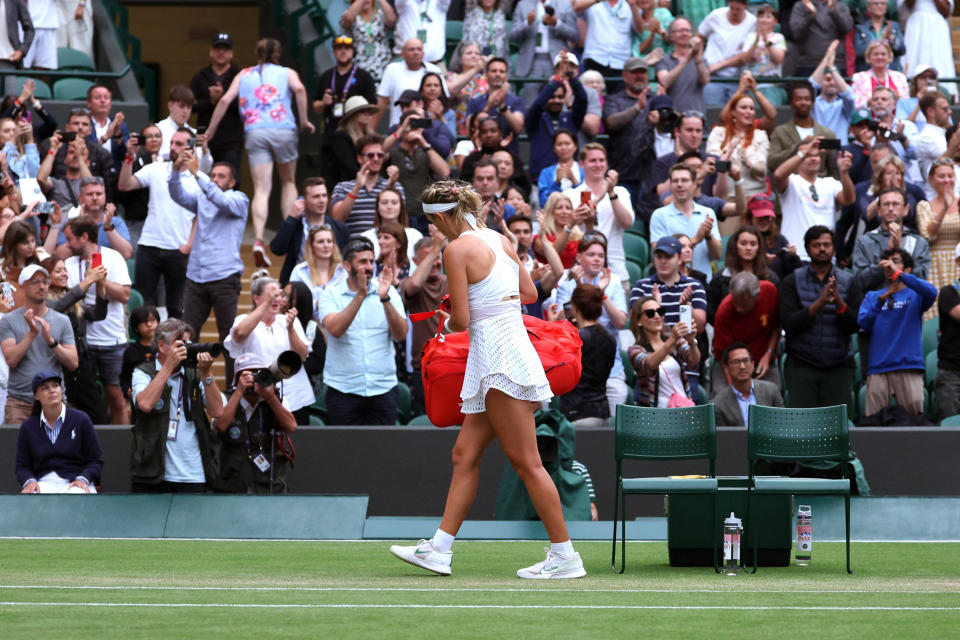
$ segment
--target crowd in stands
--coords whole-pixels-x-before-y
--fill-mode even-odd
[[[583,340],[583,378],[558,406],[576,426],[608,427],[619,403],[663,407],[715,401],[719,424],[744,425],[749,404],[806,407],[847,404],[862,423],[922,423],[960,414],[960,134],[952,119],[954,67],[946,1],[907,0],[899,11],[887,1],[804,0],[782,5],[744,1],[586,0],[466,0],[461,40],[448,52],[446,23],[451,1],[355,0],[338,20],[344,32],[332,40],[333,66],[319,74],[312,97],[296,71],[280,64],[281,43],[267,38],[256,45],[257,65],[242,69],[232,63],[234,40],[223,32],[211,41],[210,64],[169,92],[166,118],[134,132],[112,106],[110,88],[96,84],[60,130],[26,85],[0,105],[3,313],[0,325],[6,424],[23,424],[17,474],[25,492],[39,491],[43,483],[91,489],[102,465],[89,423],[134,424],[130,469],[134,491],[282,492],[292,459],[291,433],[321,413],[326,424],[394,424],[409,388],[409,419],[425,412],[419,355],[438,327],[437,317],[411,324],[409,314],[437,309],[448,288],[442,262],[445,240],[422,212],[419,195],[432,181],[454,177],[472,185],[483,201],[481,220],[511,240],[540,293],[525,313],[576,324]],[[304,136],[319,136],[321,168],[297,185],[298,145]],[[212,310],[226,365],[226,388],[211,373],[217,345],[195,345]],[[283,220],[268,246],[265,229],[275,168]],[[244,150],[252,173],[252,198],[236,187]],[[249,217],[253,228],[253,263],[245,265],[240,248]],[[240,313],[242,278],[252,273],[250,313]],[[778,106],[791,114],[778,126]],[[278,278],[267,269],[280,259]]]

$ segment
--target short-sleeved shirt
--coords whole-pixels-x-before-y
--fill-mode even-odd
[[[635,283],[630,295],[629,305],[630,309],[639,298],[652,295],[653,286],[657,284],[661,298],[661,303],[667,312],[664,319],[666,325],[671,326],[679,322],[679,314],[680,298],[687,287],[691,287],[692,295],[689,304],[695,309],[706,311],[707,305],[705,288],[701,282],[689,276],[681,275],[675,284],[669,285],[660,280],[655,271],[650,276],[643,278]]]
[[[704,52],[704,58],[708,66],[719,62],[739,53],[741,44],[751,31],[755,31],[756,17],[747,11],[743,20],[737,25],[731,24],[727,17],[729,7],[722,7],[710,12],[700,24],[697,30],[700,35],[708,40]],[[717,71],[715,75],[726,77],[734,77],[740,74],[740,66],[731,66]]]
[[[11,368],[8,383],[8,395],[29,402],[33,402],[32,381],[33,376],[43,370],[48,370],[62,374],[60,363],[53,351],[44,340],[41,334],[38,334],[16,367]],[[26,307],[20,307],[0,318],[0,342],[11,338],[18,343],[29,333],[29,327],[24,317]],[[75,344],[74,336],[68,317],[48,308],[42,317],[49,325],[52,337],[66,346]]]
[[[714,322],[714,331],[713,349],[715,356],[719,357],[730,344],[737,341],[745,343],[756,361],[763,356],[769,345],[770,333],[775,327],[779,327],[779,298],[776,285],[768,281],[760,281],[760,290],[753,309],[746,314],[739,314],[734,307],[731,294],[727,295],[720,304]]]
[[[836,214],[836,198],[842,191],[842,183],[834,178],[820,177],[812,184],[797,173],[789,175],[787,188],[781,196],[781,209],[783,213],[781,232],[791,244],[797,247],[797,256],[804,261],[809,260],[803,241],[804,234],[813,225],[823,225],[832,230],[835,228]]]
[[[352,236],[359,235],[369,229],[373,228],[378,194],[388,185],[388,180],[380,176],[373,188],[368,190],[365,186],[361,186],[352,208],[345,222]],[[351,180],[338,183],[334,188],[331,198],[331,206],[346,199],[356,184],[356,180]],[[399,182],[393,186],[405,197],[403,186]]]
[[[939,324],[941,338],[938,349],[938,356],[939,368],[960,373],[960,322],[950,317],[950,311],[960,304],[960,295],[955,285],[952,283],[941,287],[938,298]]]
[[[703,93],[703,86],[700,81],[696,63],[692,61],[688,64],[679,60],[671,54],[666,56],[654,67],[658,75],[660,71],[670,71],[680,64],[685,64],[685,66],[667,90],[667,94],[672,98],[674,111],[681,113],[688,110],[705,112]]]
[[[346,331],[340,337],[328,336],[326,362],[323,373],[324,383],[343,393],[369,397],[384,394],[397,385],[395,353],[384,307],[377,294],[378,282],[375,277],[369,282],[363,303]],[[327,315],[343,311],[358,294],[350,289],[347,280],[342,280],[334,285],[328,285],[321,296],[318,308],[318,316],[323,320]],[[388,292],[389,302],[401,316],[405,316],[404,306],[395,288],[391,287]]]
[[[189,390],[181,388],[184,382],[183,370],[181,369],[167,380],[167,386],[171,388],[170,400],[166,408],[170,421],[178,420],[176,439],[165,439],[166,456],[165,461],[164,480],[169,482],[190,483],[204,483],[205,478],[195,424],[189,418],[186,406],[182,399],[189,395]],[[137,397],[151,383],[151,377],[139,369],[134,369],[132,376],[132,386],[131,395],[135,402]],[[164,410],[162,396],[153,410],[158,411]],[[156,370],[160,371],[162,364],[155,359]],[[206,395],[201,391],[201,397],[206,405]]]
[[[709,217],[715,218],[710,232],[711,238],[718,240],[721,238],[718,225],[712,209],[694,202],[692,213],[689,218],[672,203],[653,211],[650,222],[650,238],[652,244],[661,238],[679,233],[686,235],[691,238],[695,236],[701,224]],[[693,268],[708,275],[712,273],[708,248],[706,242],[700,242],[693,248]]]
[[[622,69],[626,59],[630,56],[633,30],[631,5],[625,0],[619,0],[612,8],[606,0],[602,0],[586,9],[580,16],[585,18],[587,26],[583,57],[613,69]]]
[[[86,340],[88,344],[96,346],[107,346],[126,345],[128,341],[126,322],[126,303],[111,299],[108,305],[107,315],[103,320],[87,322],[86,331]],[[118,251],[101,246],[102,265],[107,268],[107,280],[118,285],[132,285],[125,261]],[[77,256],[72,256],[65,261],[68,277],[68,286],[72,287],[79,284],[87,273],[88,265]],[[96,286],[90,286],[85,294],[85,303],[92,305],[96,302]]]
[[[149,188],[148,212],[139,241],[140,245],[155,247],[168,250],[177,249],[189,242],[194,213],[174,202],[169,193],[168,178],[173,166],[171,162],[155,162],[145,166],[134,174],[141,187]],[[200,188],[192,174],[185,170],[181,175],[181,183],[184,191],[203,196]]]
[[[113,222],[116,231],[125,239],[129,242],[131,240],[128,229],[123,219],[114,215]],[[102,221],[98,226],[98,238],[97,242],[99,246],[113,249],[109,237],[108,232],[104,230]],[[67,217],[68,219],[79,216],[81,212],[78,207],[69,211]],[[62,230],[58,234],[57,245],[65,244],[67,240]]]
[[[423,75],[429,71],[437,73],[443,81],[444,73],[435,65],[425,61],[418,70],[411,71],[403,59],[389,64],[384,70],[382,78],[377,90],[377,95],[388,99],[390,114],[390,126],[398,125],[402,107],[393,104],[405,90],[419,90],[420,85]]]

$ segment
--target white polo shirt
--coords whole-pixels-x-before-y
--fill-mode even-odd
[[[418,70],[411,71],[404,60],[389,63],[384,71],[377,93],[379,97],[387,97],[389,104],[391,126],[398,124],[402,108],[394,103],[406,89],[418,90],[424,74],[429,71],[438,73],[442,79],[445,74],[433,63],[424,62]]]
[[[150,189],[147,215],[139,241],[141,245],[170,250],[177,249],[188,242],[195,214],[172,200],[169,193],[168,180],[172,167],[172,162],[155,162],[145,166],[133,175],[142,187]],[[181,183],[185,191],[204,197],[196,180],[190,172],[184,170],[181,174]]]
[[[128,343],[125,315],[125,303],[110,299],[107,315],[103,321],[87,321],[87,343],[94,346],[114,346]],[[113,249],[101,246],[99,250],[102,256],[102,265],[107,268],[107,280],[118,285],[132,285],[125,261],[120,253]],[[89,268],[78,256],[73,256],[64,261],[68,274],[68,286],[72,287],[79,284]],[[92,305],[96,302],[96,286],[92,285],[86,292],[84,303]]]

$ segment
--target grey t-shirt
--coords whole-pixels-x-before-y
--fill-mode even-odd
[[[703,96],[703,88],[700,84],[696,64],[692,61],[683,68],[673,83],[667,90],[667,94],[672,98],[674,111],[680,113],[690,110],[705,112]],[[657,74],[662,70],[669,72],[681,62],[672,55],[666,55],[655,67]]]
[[[29,402],[33,400],[32,385],[33,376],[43,370],[50,370],[62,374],[60,363],[53,352],[43,339],[39,333],[17,366],[9,371],[8,394],[18,399]],[[11,338],[18,344],[29,332],[29,327],[24,317],[26,307],[21,307],[0,318],[0,343]],[[50,326],[51,335],[61,343],[71,345],[75,344],[74,336],[70,322],[64,314],[48,309],[42,317]]]

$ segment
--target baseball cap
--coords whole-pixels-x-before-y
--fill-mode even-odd
[[[928,71],[932,71],[937,78],[939,74],[936,68],[928,64],[924,63],[917,65],[917,67],[911,71],[910,76],[911,79],[920,75]]]
[[[853,126],[864,122],[873,121],[872,113],[866,108],[862,108],[854,111],[850,119],[850,125]]]
[[[42,370],[32,377],[32,389],[33,393],[36,393],[37,389],[44,383],[50,380],[56,380],[62,384],[62,380],[61,375],[50,370]]]
[[[677,255],[681,252],[682,246],[679,240],[672,236],[666,236],[659,239],[656,244],[655,252],[663,252],[670,256]]]
[[[566,55],[568,61],[575,66],[579,66],[579,62],[576,56],[573,53],[569,52]],[[555,68],[561,61],[561,54],[559,53],[553,58],[553,64]]]
[[[658,94],[651,99],[649,105],[650,105],[649,110],[652,111],[660,109],[673,109],[673,103],[672,98],[668,95],[662,94]]]
[[[648,71],[648,66],[645,58],[639,57],[632,57],[627,59],[623,68],[624,71],[634,71],[641,70]]]
[[[227,33],[223,32],[218,32],[214,37],[211,42],[211,47],[224,46],[231,49],[233,48],[233,44],[231,36]]]
[[[771,197],[763,194],[758,194],[751,197],[748,202],[748,209],[754,217],[775,217],[775,211],[773,202]]]
[[[399,105],[408,104],[414,101],[418,101],[422,100],[422,97],[418,90],[408,89],[402,92],[399,97],[394,103],[394,105]]]
[[[37,264],[32,264],[23,268],[18,278],[18,283],[21,285],[30,280],[37,272],[41,272],[45,275],[49,277],[49,272],[43,267]]]

